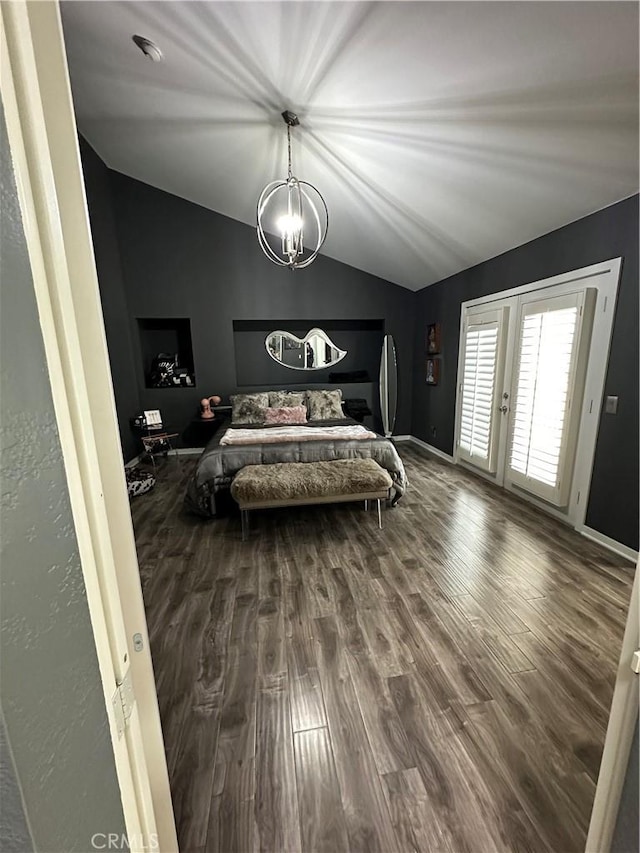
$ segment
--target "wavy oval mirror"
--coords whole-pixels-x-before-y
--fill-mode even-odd
[[[271,358],[286,367],[301,370],[316,370],[328,367],[336,364],[344,358],[348,352],[337,347],[323,330],[318,328],[313,328],[302,339],[289,332],[278,330],[269,333],[265,340],[265,347]]]

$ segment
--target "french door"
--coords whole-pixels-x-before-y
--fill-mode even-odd
[[[504,410],[501,401],[504,379],[505,357],[509,307],[505,305],[488,310],[469,312],[464,321],[463,334],[462,379],[459,387],[460,399],[460,410],[457,445],[458,457],[490,474],[497,474],[499,442],[501,427],[501,416]]]
[[[499,485],[525,492],[559,509],[566,507],[569,500],[588,357],[596,290],[584,286],[573,289],[562,285],[464,308],[462,318],[456,430],[456,460],[478,469]]]

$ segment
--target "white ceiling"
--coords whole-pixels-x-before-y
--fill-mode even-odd
[[[287,107],[299,113],[302,126],[293,132],[293,173],[319,187],[329,207],[330,223],[324,254],[414,290],[494,256],[638,191],[638,4],[633,2],[284,2],[87,2],[75,0],[61,4],[79,129],[111,168],[248,224],[255,224],[255,205],[263,185],[286,174],[286,130],[279,113]],[[147,60],[130,39],[134,32],[156,41],[165,55],[162,64]]]

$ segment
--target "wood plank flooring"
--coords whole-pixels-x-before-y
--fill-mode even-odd
[[[161,468],[155,490],[131,505],[181,852],[210,853],[357,851],[449,853],[583,851],[599,766],[634,568],[496,487],[404,444],[400,446],[411,486],[397,508],[383,513],[384,531],[377,530],[375,514],[353,504],[254,513],[249,541],[241,542],[239,515],[209,522],[184,514],[181,499],[195,460],[176,456]]]

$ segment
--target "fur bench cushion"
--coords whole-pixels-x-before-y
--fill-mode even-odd
[[[392,486],[392,480],[388,472],[372,459],[348,459],[305,463],[284,463],[246,466],[235,477],[231,486],[231,493],[238,502],[246,504],[280,500],[294,500],[384,492]]]

